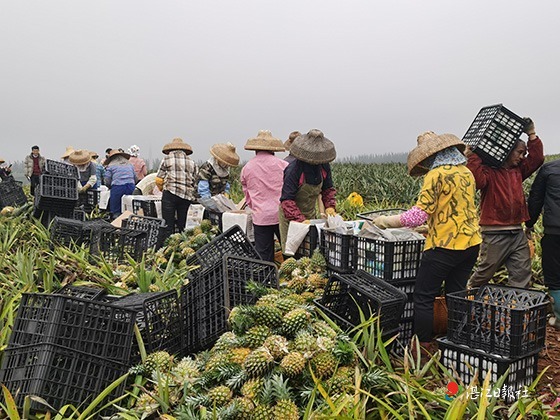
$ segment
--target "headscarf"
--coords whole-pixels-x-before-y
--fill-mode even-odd
[[[121,155],[119,155],[114,157],[113,157],[107,166],[111,166],[124,165],[129,164],[129,160],[125,157]]]
[[[127,153],[131,155],[131,156],[138,157],[140,150],[140,149],[137,145],[133,145],[128,149]]]
[[[225,177],[229,176],[229,167],[227,166],[222,166],[212,155],[208,160],[208,161],[211,165],[215,171],[218,176],[222,178]]]
[[[451,146],[438,152],[434,155],[426,159],[425,166],[430,168],[430,170],[439,167],[447,165],[451,165],[453,166],[466,164],[467,160],[463,154],[455,146]]]

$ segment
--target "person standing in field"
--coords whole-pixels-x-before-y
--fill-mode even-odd
[[[336,191],[333,184],[330,164],[336,157],[336,150],[334,144],[324,136],[323,132],[317,129],[312,129],[307,134],[299,136],[294,140],[290,148],[290,153],[296,158],[285,167],[279,211],[279,224],[282,248],[284,253],[289,223],[291,221],[309,223],[310,220],[318,217],[317,200],[319,196],[325,207],[326,215],[336,215]]]
[[[289,152],[288,156],[285,157],[284,160],[289,163],[294,160],[297,159],[291,154],[290,149],[293,142],[297,137],[301,135],[302,134],[298,131],[295,131],[291,132],[288,139],[284,142],[284,146],[285,150]]]
[[[141,158],[139,156],[140,149],[137,145],[133,145],[128,149],[128,153],[131,157],[129,162],[133,165],[137,180],[139,181],[143,179],[147,174],[147,169],[145,161]]]
[[[289,163],[273,155],[277,152],[281,152],[285,150],[281,140],[273,137],[270,131],[260,130],[256,138],[248,139],[244,149],[255,151],[255,157],[248,161],[242,170],[240,178],[247,206],[252,210],[252,218],[254,227],[255,247],[262,259],[268,261],[274,261],[274,236],[280,238],[278,211],[280,196],[282,191],[284,170]]]
[[[90,151],[84,150],[75,150],[69,155],[68,162],[73,165],[78,169],[80,188],[79,193],[84,194],[97,183],[97,177],[96,164],[91,159]]]
[[[508,286],[524,288],[529,286],[532,276],[530,251],[527,238],[522,225],[530,219],[522,183],[544,163],[543,145],[536,133],[534,123],[527,117],[525,131],[528,137],[527,146],[523,140],[519,139],[501,167],[497,168],[485,165],[476,153],[469,153],[467,166],[472,172],[476,181],[476,187],[481,191],[480,212],[480,223],[483,241],[481,247],[478,266],[469,281],[469,287],[479,287],[487,284],[502,265],[506,266],[508,273]]]
[[[174,231],[175,227],[180,231],[185,230],[188,209],[192,203],[196,201],[195,192],[195,185],[198,169],[196,163],[188,157],[193,153],[192,147],[180,138],[175,138],[172,142],[165,145],[161,152],[166,155],[161,163],[154,182],[162,193],[162,216],[166,223],[166,237],[170,236]]]
[[[200,166],[198,176],[197,187],[197,191],[200,198],[206,199],[219,194],[224,194],[229,197],[230,187],[230,168],[238,166],[240,159],[236,152],[236,147],[230,142],[223,144],[214,144],[210,149],[211,158]]]
[[[95,189],[99,189],[101,185],[105,184],[104,183],[104,179],[105,169],[103,165],[97,161],[100,155],[96,152],[90,151],[90,155],[92,160],[92,164],[95,165],[96,171],[96,175],[97,179],[95,185],[92,187]]]
[[[535,178],[529,194],[528,205],[530,220],[526,222],[526,226],[531,232],[542,211],[543,219],[544,234],[541,239],[542,259],[542,265],[544,284],[548,287],[548,291],[553,300],[554,319],[551,324],[560,331],[560,214],[560,160],[554,160],[543,165]]]
[[[39,146],[36,145],[31,148],[31,154],[26,156],[24,160],[25,172],[26,177],[30,182],[30,193],[33,197],[35,190],[36,186],[39,185],[40,179],[41,174],[44,172],[45,168],[46,159],[40,155],[40,151]]]
[[[131,195],[134,190],[136,181],[133,167],[129,162],[130,155],[118,149],[114,149],[107,155],[106,164],[107,164],[104,181],[106,186],[110,188],[109,210],[113,218],[117,218],[122,212],[122,197],[125,195]]]

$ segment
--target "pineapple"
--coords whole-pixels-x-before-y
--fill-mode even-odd
[[[273,409],[270,406],[266,405],[258,404],[253,411],[251,416],[251,420],[272,420],[275,418]]]
[[[276,298],[275,302],[274,303],[277,308],[284,314],[297,307],[299,304],[298,302],[292,299],[288,298]]]
[[[238,347],[240,348],[235,348],[230,350],[230,362],[233,363],[237,364],[242,365],[247,356],[251,351],[251,349],[250,348],[242,347]]]
[[[222,351],[226,351],[239,345],[239,338],[232,332],[226,332],[220,336],[213,347],[213,351],[219,352]]]
[[[184,358],[175,365],[171,371],[172,376],[173,376],[178,384],[183,384],[184,382],[192,380],[196,378],[200,375],[197,365],[195,361],[189,358]]]
[[[283,277],[288,278],[290,277],[292,272],[296,269],[298,264],[296,259],[292,257],[291,257],[287,259],[280,265],[279,272],[279,277]]]
[[[337,334],[335,330],[328,325],[325,321],[317,321],[312,324],[312,327],[314,331],[318,336],[322,336],[331,338],[335,338]]]
[[[286,335],[291,337],[295,336],[297,332],[307,326],[311,318],[311,314],[302,308],[297,308],[290,311],[284,315],[283,320],[284,320],[283,329]]]
[[[270,353],[269,350],[264,347],[259,347],[252,351],[246,358],[243,364],[244,369],[246,370],[249,376],[261,376],[271,369],[274,361],[274,359]]]
[[[300,416],[298,408],[296,404],[290,399],[280,399],[274,408],[274,416],[276,419],[295,420],[299,420]]]
[[[278,300],[278,296],[274,294],[269,294],[262,296],[256,303],[257,306],[264,305],[274,305],[277,300]]]
[[[297,304],[304,304],[306,303],[306,299],[304,298],[299,294],[295,293],[292,293],[286,296],[287,298],[295,301],[299,303]]]
[[[192,247],[197,249],[210,242],[206,234],[202,233],[200,233],[198,234],[191,239]]]
[[[291,289],[295,292],[297,293],[301,293],[307,289],[308,285],[307,279],[303,277],[295,274],[287,284],[287,287]]]
[[[203,233],[210,233],[213,227],[211,221],[208,219],[203,219],[200,224],[200,228]]]
[[[320,274],[316,273],[313,273],[315,274],[311,274],[308,278],[308,281],[310,285],[313,289],[324,288],[327,282],[327,279]]]
[[[272,335],[267,337],[263,345],[265,347],[268,349],[275,360],[281,359],[283,357],[288,353],[288,341],[285,337],[278,335]]]
[[[244,340],[245,345],[251,348],[261,347],[267,337],[271,335],[271,330],[267,326],[261,325],[257,325],[257,326],[250,328],[245,335]]]
[[[283,314],[279,309],[272,305],[262,305],[253,307],[251,313],[255,320],[258,325],[263,325],[267,326],[271,328],[276,328],[282,325],[282,318]]]
[[[253,411],[255,407],[255,405],[251,399],[244,397],[237,397],[232,400],[232,404],[235,405],[237,415],[235,417],[241,420],[248,419]]]
[[[327,381],[327,385],[329,389],[329,395],[333,395],[338,394],[349,392],[353,386],[353,382],[352,377],[345,371],[341,371],[340,369]]]
[[[301,258],[300,258],[297,263],[297,268],[298,268],[303,271],[307,271],[310,269],[311,263],[311,258],[305,256]]]
[[[337,361],[334,355],[330,352],[320,352],[314,356],[311,360],[311,365],[316,375],[320,378],[325,378],[330,377],[335,370],[337,365]]]
[[[205,364],[205,371],[207,372],[212,371],[224,366],[228,365],[230,362],[230,357],[228,353],[224,351],[225,352],[216,352],[211,355]]]
[[[276,405],[274,407],[274,417],[278,419],[294,420],[298,420],[300,417],[297,405],[293,402],[290,388],[288,385],[288,379],[285,382],[282,375],[274,375],[269,382],[269,387],[272,388],[272,395],[276,401]]]
[[[314,299],[315,298],[315,294],[313,292],[307,291],[303,291],[301,295],[306,301],[311,303]]]
[[[299,331],[296,336],[292,343],[292,347],[297,351],[303,354],[305,358],[309,358],[318,350],[317,341],[316,337],[310,333],[306,331]]]
[[[261,392],[262,388],[264,384],[264,380],[261,378],[253,378],[245,382],[241,388],[241,394],[242,396],[254,401],[257,400]]]
[[[249,313],[250,310],[249,307],[238,306],[233,308],[230,312],[228,317],[228,321],[234,333],[239,334],[243,334],[250,328],[255,325],[255,320]]]
[[[226,405],[232,398],[232,391],[226,386],[222,385],[213,388],[208,391],[208,397],[211,403],[219,407]]]
[[[319,249],[316,249],[313,253],[311,258],[310,265],[310,270],[316,273],[321,273],[325,271],[326,269],[327,264],[325,259],[322,253],[321,253]]]
[[[306,361],[302,354],[298,352],[291,352],[284,357],[281,362],[280,365],[281,370],[289,377],[294,377],[302,373],[305,367]]]
[[[135,403],[135,409],[141,412],[146,413],[151,413],[156,410],[159,405],[155,399],[147,392],[142,392],[138,397]]]
[[[144,362],[144,369],[146,374],[149,375],[154,371],[165,372],[169,372],[173,365],[173,357],[168,352],[164,351],[158,351],[153,353],[149,354]]]

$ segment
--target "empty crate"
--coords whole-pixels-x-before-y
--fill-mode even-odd
[[[71,178],[76,180],[80,178],[79,177],[78,168],[72,164],[46,159],[45,166],[45,172],[50,175],[61,177]]]
[[[153,199],[149,200],[145,199],[132,199],[132,209],[133,213],[142,216],[158,218],[157,207],[156,202],[161,202],[161,199]]]
[[[509,357],[522,356],[531,352],[540,350],[544,347],[546,332],[546,318],[549,301],[545,293],[536,291],[495,285],[487,285],[483,287],[447,294],[448,314],[448,325],[447,338],[457,344],[462,344],[491,353]]]
[[[524,119],[507,109],[501,104],[481,108],[471,125],[462,139],[474,152],[478,154],[485,163],[491,166],[500,167],[507,158],[523,131],[526,124]]]
[[[72,209],[76,206],[78,199],[78,183],[77,179],[66,177],[43,174],[40,178],[40,182],[35,191],[35,205],[38,209],[51,211],[61,209]]]
[[[164,229],[166,225],[164,219],[136,215],[132,215],[127,219],[123,220],[123,227],[134,230],[145,231],[147,235],[147,248],[158,248],[162,245]]]
[[[22,183],[14,180],[12,177],[0,182],[0,209],[7,206],[11,206],[15,207],[23,205],[27,202],[27,197],[24,192],[22,187]]]
[[[100,197],[100,190],[90,188],[84,193],[80,193],[79,196],[77,205],[82,207],[85,212],[90,213],[98,206]]]
[[[148,247],[147,233],[144,231],[113,227],[110,223],[107,227],[103,225],[95,230],[96,240],[92,240],[90,249],[92,253],[98,253],[102,255],[105,260],[113,262],[119,262],[124,261],[129,257],[138,262]]]

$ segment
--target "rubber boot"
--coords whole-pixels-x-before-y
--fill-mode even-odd
[[[560,330],[560,290],[549,290],[549,293],[553,300],[553,309],[555,320],[556,321],[551,321],[551,325],[553,325],[556,329]]]

